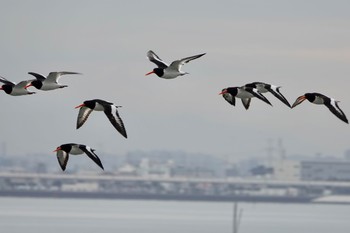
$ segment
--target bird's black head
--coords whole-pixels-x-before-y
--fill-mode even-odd
[[[154,68],[153,71],[158,77],[162,77],[164,74],[164,69],[160,68]]]
[[[314,101],[316,97],[315,93],[305,93],[304,95],[307,100],[311,102],[313,102]]]
[[[13,89],[13,85],[12,85],[4,84],[6,85],[2,85],[1,89],[5,91],[5,93],[10,94],[11,93]]]
[[[84,101],[83,104],[81,104],[75,107],[76,108],[86,107],[92,109],[94,109],[96,104],[96,101],[94,100],[86,100],[88,101]]]
[[[96,104],[96,101],[94,100],[88,100],[83,102],[84,106],[89,108],[94,109]]]
[[[69,144],[63,144],[56,148],[57,149],[53,151],[56,152],[59,150],[62,150],[66,152],[67,153],[69,153],[71,151],[72,147],[72,143],[67,143]]]
[[[144,75],[156,74],[158,77],[162,77],[164,74],[164,69],[162,68],[157,67],[159,68],[155,68],[150,72],[149,72],[146,74]]]
[[[43,85],[44,84],[40,81],[38,80],[34,80],[31,82],[32,86],[33,86],[38,89],[42,89],[41,88]]]
[[[154,68],[152,71],[147,73],[146,76],[154,73],[159,77],[162,77],[164,74],[164,69],[160,68]]]
[[[236,95],[238,91],[237,87],[230,87],[223,89],[221,93],[222,94],[228,93],[234,96],[236,96]]]

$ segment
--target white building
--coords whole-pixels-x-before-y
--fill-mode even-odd
[[[290,181],[300,180],[300,161],[286,160],[280,160],[278,161],[277,161],[272,164],[273,170],[273,177],[278,180],[292,180]]]

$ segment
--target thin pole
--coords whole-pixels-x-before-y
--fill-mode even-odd
[[[234,202],[233,209],[233,221],[232,232],[234,233],[238,233],[239,228],[241,221],[241,220],[243,213],[243,209],[240,209],[238,214],[238,203],[236,202]]]
[[[237,202],[234,202],[233,209],[233,233],[238,233],[237,228]]]

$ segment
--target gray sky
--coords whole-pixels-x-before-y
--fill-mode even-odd
[[[84,73],[80,76],[64,76],[60,82],[69,85],[68,88],[47,92],[37,91],[37,95],[16,97],[0,92],[1,115],[0,130],[0,142],[6,142],[8,154],[45,153],[51,156],[51,151],[62,143],[75,142],[89,145],[98,151],[119,154],[134,150],[182,150],[193,153],[207,153],[235,158],[263,154],[269,139],[282,138],[288,155],[299,154],[313,155],[319,153],[341,156],[349,147],[350,126],[337,119],[327,108],[306,102],[291,110],[270,94],[265,95],[274,106],[270,106],[253,98],[251,108],[247,112],[239,101],[234,109],[218,93],[225,87],[242,85],[249,82],[260,81],[282,86],[281,90],[290,103],[306,92],[319,92],[341,101],[340,106],[350,119],[350,95],[349,90],[350,66],[350,1],[234,1],[208,2],[188,1],[180,2],[166,1],[1,1],[0,18],[1,37],[0,49],[1,75],[15,82],[30,78],[29,71],[45,74],[51,71],[74,71]],[[80,130],[75,130],[76,118],[79,111],[73,108],[85,100],[99,98],[124,106],[120,110],[129,138],[125,139],[112,127],[102,112],[94,112]],[[172,80],[163,80],[154,75],[143,76],[155,67],[146,59],[146,51],[153,49],[163,60],[170,62],[176,59],[205,52],[207,55],[184,66],[183,70],[191,74]]]

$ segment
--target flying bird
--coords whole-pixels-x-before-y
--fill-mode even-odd
[[[89,158],[93,160],[98,166],[104,170],[104,168],[99,158],[94,152],[95,150],[86,145],[71,143],[67,143],[69,144],[63,144],[56,148],[57,149],[52,152],[57,152],[57,157],[59,164],[63,171],[67,168],[66,167],[69,157],[69,154],[74,155],[86,154]]]
[[[306,99],[310,102],[314,104],[322,105],[322,104],[326,106],[333,114],[346,123],[348,123],[348,120],[346,116],[343,111],[339,108],[338,103],[339,101],[336,100],[332,98],[330,98],[322,94],[318,93],[306,93],[303,95],[298,97],[292,106],[292,108],[293,108],[302,103]]]
[[[282,102],[286,105],[291,108],[291,106],[286,98],[281,94],[279,89],[281,88],[280,86],[276,86],[269,84],[261,82],[252,82],[254,83],[249,83],[243,86],[248,87],[255,88],[261,93],[265,93],[269,92],[272,94]]]
[[[259,92],[256,88],[246,87],[229,87],[224,89],[218,94],[222,95],[225,100],[232,105],[235,106],[235,98],[240,98],[245,108],[248,109],[250,105],[251,99],[251,98],[255,97],[259,99],[272,106],[272,105],[266,97]]]
[[[173,79],[179,76],[182,76],[189,73],[181,71],[182,66],[190,61],[201,57],[207,53],[205,53],[188,57],[174,61],[169,65],[163,61],[151,50],[147,52],[147,56],[149,60],[157,65],[158,67],[153,69],[152,71],[147,73],[146,75],[149,75],[155,73],[158,77],[166,79]]]
[[[28,95],[35,94],[35,92],[31,92],[26,89],[31,86],[31,80],[28,80],[22,81],[17,84],[14,82],[12,82],[3,77],[0,76],[0,82],[4,83],[2,84],[4,85],[0,86],[0,90],[4,90],[7,94],[14,96]]]
[[[88,100],[77,106],[74,108],[80,108],[77,120],[77,129],[79,129],[86,121],[93,110],[98,111],[104,111],[105,114],[116,130],[126,138],[127,138],[127,134],[125,129],[124,124],[120,116],[119,116],[117,108],[122,106],[117,106],[110,102],[98,99],[94,99],[92,100]]]
[[[55,89],[68,87],[67,85],[63,85],[59,83],[58,82],[60,78],[62,75],[75,74],[80,74],[82,73],[72,72],[62,71],[60,72],[50,72],[47,77],[44,76],[40,74],[32,72],[28,72],[28,74],[33,75],[36,79],[31,81],[32,86],[40,90],[46,91],[53,90]]]

